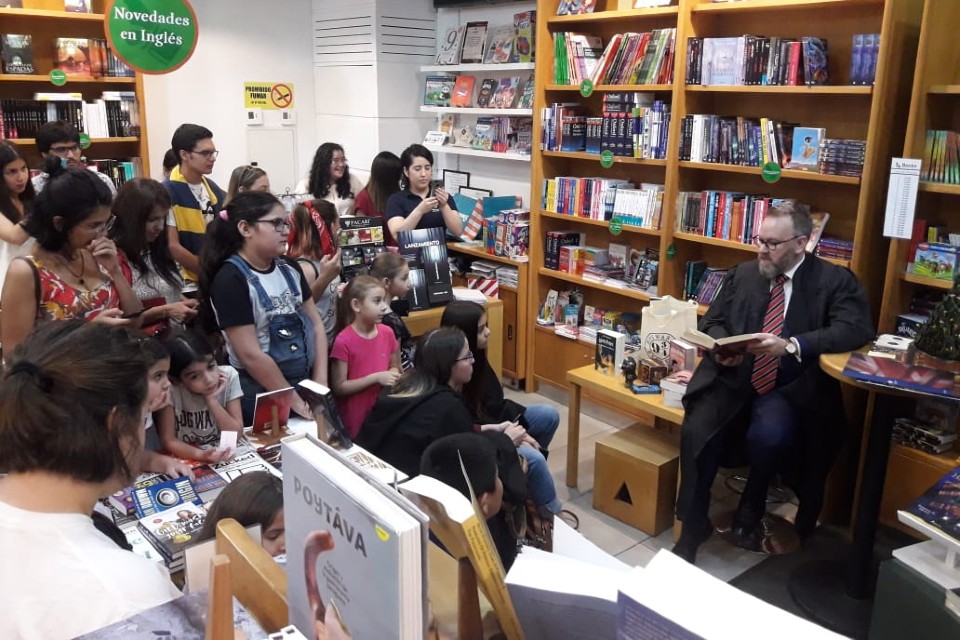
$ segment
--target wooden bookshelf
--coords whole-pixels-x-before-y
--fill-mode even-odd
[[[661,251],[658,293],[682,297],[685,262],[704,259],[712,266],[727,267],[749,259],[756,250],[752,245],[678,232],[676,203],[679,191],[723,190],[798,199],[832,215],[824,235],[854,241],[853,259],[828,261],[851,268],[865,285],[875,314],[879,309],[887,244],[880,233],[889,158],[900,154],[907,121],[916,44],[924,0],[748,0],[721,4],[706,0],[679,0],[671,7],[630,10],[624,0],[598,0],[594,14],[556,17],[557,0],[539,0],[534,114],[554,102],[579,102],[587,115],[600,115],[602,91],[646,91],[672,104],[665,161],[615,157],[612,167],[603,169],[596,154],[534,150],[532,157],[531,256],[530,317],[535,317],[548,289],[580,288],[587,304],[636,313],[646,302],[640,292],[595,283],[544,268],[545,235],[549,231],[569,229],[583,230],[588,245],[602,247],[612,242]],[[867,140],[867,155],[861,177],[847,177],[784,169],[779,180],[771,185],[762,180],[760,168],[679,161],[679,146],[683,116],[698,113],[767,117],[826,129],[827,137]],[[785,37],[818,36],[830,41],[829,86],[685,86],[688,37],[737,37],[746,33]],[[573,31],[601,37],[605,46],[613,34],[676,27],[674,76],[670,85],[615,86],[601,84],[590,97],[580,97],[579,87],[553,84],[553,33]],[[604,176],[665,185],[660,230],[640,230],[625,227],[617,237],[608,232],[609,223],[540,210],[542,180],[559,176]],[[528,340],[534,346],[528,368],[536,380],[558,381],[550,369],[563,362],[579,362],[584,346],[540,330]],[[869,87],[850,85],[851,39],[856,33],[882,33],[875,84]],[[534,117],[534,140],[541,140],[542,121]],[[960,77],[939,79],[935,85],[960,84]],[[942,66],[952,68],[960,59],[947,57]]]
[[[956,26],[960,21],[960,3],[950,0],[926,0],[915,63],[916,72],[913,80],[908,122],[902,157],[923,158],[927,129],[956,128],[955,119],[960,102],[960,39],[956,35]],[[957,450],[939,455],[932,455],[894,444],[891,451],[881,508],[880,521],[891,526],[899,526],[896,511],[905,507],[942,476],[959,464]],[[898,314],[908,312],[911,297],[926,288],[942,291],[951,287],[952,282],[916,275],[907,271],[907,266],[914,256],[909,255],[910,240],[892,240],[889,247],[879,325],[880,333],[893,333]],[[960,185],[921,182],[914,215],[919,219],[946,224],[953,233],[960,231]]]
[[[0,94],[3,98],[30,99],[38,92],[63,93],[80,93],[86,103],[98,99],[103,91],[132,91],[136,94],[141,132],[140,137],[119,137],[92,139],[93,146],[85,153],[92,158],[110,157],[115,158],[137,157],[141,159],[143,175],[149,176],[149,159],[145,105],[142,75],[138,73],[133,77],[68,77],[65,85],[57,87],[50,82],[49,73],[54,68],[55,44],[57,37],[104,38],[103,24],[106,0],[92,0],[92,13],[65,12],[63,0],[23,0],[24,8],[0,8],[0,30],[4,33],[28,34],[32,36],[35,73],[28,75],[0,74]],[[24,152],[31,168],[39,167],[41,159],[32,138],[14,139]]]

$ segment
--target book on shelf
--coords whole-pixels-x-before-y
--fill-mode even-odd
[[[478,586],[492,606],[505,636],[510,640],[522,638],[524,634],[505,583],[505,572],[479,505],[467,480],[471,498],[467,498],[453,488],[432,477],[420,475],[400,485],[400,492],[426,513],[429,517],[431,534],[438,539],[445,550],[456,559],[467,559],[473,568]]]
[[[487,36],[488,22],[484,21],[473,21],[467,23],[465,26],[462,47],[460,57],[460,64],[479,64],[483,63],[483,57]]]
[[[867,86],[874,84],[880,43],[880,34],[854,34],[852,37],[851,50],[850,83],[854,85]]]
[[[596,6],[596,0],[560,0],[558,6],[556,15],[560,16],[565,15],[573,15],[593,13]]]
[[[804,73],[804,80],[806,85],[827,85],[829,81],[828,60],[828,43],[826,39],[810,36],[802,37]]]
[[[897,514],[902,518],[919,523],[923,526],[931,526],[942,531],[956,540],[956,544],[960,546],[960,466],[948,472],[903,511]]]
[[[27,34],[2,34],[0,38],[0,60],[2,60],[2,70],[3,74],[22,75],[29,75],[35,73],[33,48],[32,43],[32,36]]]
[[[304,634],[314,638],[320,626],[325,633],[332,624],[339,627],[340,635],[356,638],[408,638],[425,636],[427,623],[426,564],[427,518],[394,490],[370,476],[318,440],[309,436],[297,436],[283,440],[285,522],[288,539],[287,555],[288,595],[291,622]]]
[[[64,0],[64,9],[66,12],[85,13],[92,13],[91,4],[91,0]]]
[[[465,74],[457,76],[450,101],[450,106],[457,107],[470,107],[472,102],[474,87],[476,79],[474,76]]]
[[[138,528],[150,544],[159,552],[168,568],[173,572],[183,566],[183,554],[185,547],[195,543],[203,526],[206,513],[203,507],[191,502],[185,502],[174,507],[142,517],[138,520]]]
[[[620,366],[624,357],[626,337],[623,333],[606,329],[597,330],[596,339],[594,365],[595,370],[605,375],[615,377],[620,376]]]
[[[513,15],[514,43],[511,59],[511,62],[518,63],[527,63],[535,61],[536,16],[537,10],[531,10],[517,13]]]
[[[707,351],[715,351],[727,356],[743,353],[750,346],[758,341],[762,335],[754,333],[723,337],[716,339],[704,332],[694,329],[690,329],[683,332],[682,339]]]
[[[954,131],[946,130],[927,130],[922,160],[921,181],[951,184],[960,184],[960,134]]]
[[[767,118],[750,118],[742,116],[729,117],[710,114],[689,114],[682,119],[680,143],[680,160],[685,161],[760,167],[771,162],[784,166],[797,160],[791,150],[796,146],[797,132],[801,128],[795,123],[779,121]],[[815,148],[812,162],[816,163],[818,150]]]
[[[518,90],[520,83],[520,77],[506,77],[499,80],[498,85],[491,99],[489,106],[491,108],[512,108],[517,98]]]
[[[701,192],[678,192],[676,211],[676,229],[681,232],[747,244],[751,243],[770,207],[784,201],[765,196],[723,191],[708,190]]]
[[[514,53],[515,37],[514,26],[511,24],[493,28],[490,33],[490,39],[484,62],[486,64],[496,64],[511,63]]]
[[[0,0],[0,8],[23,8],[23,0]]]
[[[69,77],[92,77],[91,57],[89,41],[85,38],[73,38],[61,37],[56,39],[55,46],[54,68],[61,70]]]
[[[804,250],[809,253],[813,253],[818,245],[824,229],[830,218],[830,214],[826,212],[811,212],[811,217],[813,224],[812,230]]]
[[[439,43],[436,59],[436,65],[456,65],[460,63],[466,25],[457,25],[447,29]]]
[[[485,78],[481,82],[477,97],[476,106],[480,108],[487,108],[490,106],[490,102],[497,88],[498,84],[497,79]]]
[[[903,363],[887,358],[879,358],[860,353],[852,353],[849,358],[843,371],[843,375],[859,380],[887,386],[906,389],[926,394],[960,398],[960,383],[951,372],[922,366]]]
[[[936,455],[952,450],[957,439],[956,431],[935,427],[916,419],[901,417],[895,419],[892,432],[892,441],[902,445]]]
[[[442,76],[430,75],[425,78],[425,82],[424,99],[423,104],[426,106],[436,106],[449,107],[455,83],[455,78],[451,76]]]

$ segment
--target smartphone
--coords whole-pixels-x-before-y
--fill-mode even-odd
[[[120,317],[122,319],[131,319],[136,318],[143,314],[147,309],[142,307],[140,310],[127,313],[123,313]]]
[[[443,180],[432,180],[430,186],[429,197],[435,197],[436,190],[443,187]]]

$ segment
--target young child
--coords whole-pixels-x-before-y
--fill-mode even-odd
[[[166,346],[170,355],[170,376],[173,384],[170,390],[170,405],[162,409],[159,415],[159,433],[161,446],[175,456],[212,463],[217,463],[232,456],[232,451],[218,449],[221,432],[226,430],[240,432],[242,427],[240,399],[243,395],[237,371],[232,366],[218,366],[212,348],[204,338],[188,333],[171,339]]]
[[[138,472],[147,472],[162,473],[173,477],[184,476],[193,477],[192,470],[189,465],[176,458],[163,454],[156,450],[160,447],[154,420],[154,414],[170,404],[170,395],[171,383],[169,379],[170,357],[166,347],[157,338],[148,338],[142,343],[142,348],[147,357],[152,363],[148,372],[148,390],[147,413],[144,426],[146,433],[144,450],[141,456]]]
[[[337,334],[331,352],[331,387],[335,395],[338,408],[351,438],[355,438],[383,387],[392,387],[400,375],[400,358],[397,340],[390,328],[383,326],[382,320],[389,311],[385,287],[376,278],[360,275],[351,280],[341,295],[338,325],[346,325]]]
[[[282,480],[266,471],[258,471],[245,474],[228,484],[221,492],[209,508],[199,540],[215,539],[217,522],[226,518],[233,518],[245,527],[261,524],[261,545],[274,558],[286,554]]]
[[[400,346],[400,355],[401,371],[406,371],[413,368],[413,360],[415,345],[412,337],[402,318],[408,314],[406,295],[410,288],[409,275],[409,266],[405,258],[397,254],[388,252],[377,255],[370,269],[370,275],[383,282],[390,304],[391,310],[383,319],[383,323],[391,328]]]
[[[341,285],[341,255],[338,243],[340,224],[336,208],[331,202],[324,200],[312,200],[296,205],[291,216],[292,227],[288,236],[287,255],[296,259],[300,265],[326,332],[328,342],[332,343],[335,333],[337,309],[337,292]]]

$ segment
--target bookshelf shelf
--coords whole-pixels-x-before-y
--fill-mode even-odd
[[[98,84],[120,84],[133,86],[137,83],[136,78],[130,77],[108,77],[104,76],[96,78],[68,76],[66,84],[60,87],[56,87],[50,83],[50,79],[48,75],[6,74],[0,74],[0,82],[12,81],[13,82],[26,82],[41,83],[49,85],[54,92],[70,92],[70,85],[75,83]]]
[[[476,64],[438,65],[425,65],[420,67],[420,73],[452,73],[475,72],[501,72],[524,71],[532,71],[535,67],[533,62],[527,63]]]
[[[928,277],[907,272],[902,273],[903,281],[910,283],[938,289],[949,290],[952,288],[952,281]]]
[[[576,216],[541,210],[540,215],[546,218],[568,221],[578,224],[583,224],[605,228],[609,228],[610,221],[604,220],[597,220]],[[621,227],[624,233],[633,233],[657,237],[661,234],[659,230],[645,228],[634,225],[625,224]]]
[[[650,294],[625,287],[615,286],[589,280],[577,275],[550,269],[542,266],[538,271],[540,275],[549,277],[580,285],[586,287],[618,294],[636,300],[649,301],[651,298]]]
[[[697,235],[697,234],[677,232],[672,235],[676,239],[719,247],[741,251],[751,253],[756,253],[757,249],[753,244],[745,244],[740,242],[716,238]]]
[[[960,195],[960,185],[946,183],[924,182],[919,182],[918,191],[951,195]]]
[[[138,143],[141,140],[137,137],[113,137],[111,138],[91,138],[90,141],[93,144]],[[32,138],[22,138],[20,139],[10,139],[10,141],[23,146],[36,144],[36,140]]]
[[[448,242],[447,246],[449,250],[469,255],[473,257],[490,261],[518,267],[527,264],[529,260],[519,260],[506,257],[489,254],[477,243],[473,242]]]
[[[960,84],[944,84],[942,85],[933,85],[927,90],[927,94],[932,95],[960,95]]]
[[[712,14],[721,13],[744,13],[762,11],[774,11],[779,12],[805,10],[833,10],[839,8],[861,5],[874,5],[879,6],[883,5],[883,0],[744,0],[739,2],[704,4],[695,4],[692,9],[692,13],[708,13]]]
[[[475,149],[465,147],[445,146],[436,146],[428,145],[427,147],[432,153],[437,154],[465,156],[524,162],[530,162],[531,156],[528,154],[523,154],[512,152],[498,152]]]
[[[795,170],[783,169],[781,173],[781,179],[789,179],[804,180],[835,184],[856,185],[861,184],[861,178],[857,177],[842,176]],[[762,169],[758,167],[711,163],[684,161],[678,163],[681,168],[708,171],[714,171],[755,175],[759,177]]]
[[[498,116],[532,116],[532,109],[510,108],[479,108],[457,107],[445,107],[425,105],[421,105],[420,111],[426,113],[445,114],[449,113],[465,115]]]
[[[545,157],[570,158],[570,159],[589,160],[599,163],[601,155],[582,152],[554,151],[542,151],[541,155]],[[636,158],[624,156],[613,156],[613,162],[616,164],[632,164],[658,166],[667,166],[667,159],[650,159]]]
[[[593,87],[593,92],[668,92],[673,90],[673,85],[653,84],[626,84],[622,85],[597,85]],[[580,85],[562,85],[552,84],[546,86],[546,91],[564,91],[579,92]]]
[[[820,259],[825,261],[836,265],[841,267],[850,268],[851,261],[843,259],[827,257],[820,257]]]
[[[833,85],[807,86],[758,85],[685,85],[685,91],[699,93],[786,94],[791,95],[833,95],[870,96],[873,91],[873,86]]]
[[[98,22],[103,23],[105,15],[97,13],[80,13],[52,10],[21,8],[0,8],[0,17],[5,23],[7,19],[57,20],[75,22],[79,21],[88,22]]]
[[[645,18],[667,18],[677,16],[679,11],[677,6],[659,7],[635,10],[620,10],[596,12],[591,14],[583,14],[562,16],[550,15],[546,20],[548,26],[559,26],[595,24],[608,22],[629,21],[641,20]],[[554,12],[555,6],[550,12]]]

